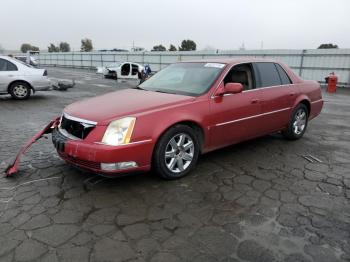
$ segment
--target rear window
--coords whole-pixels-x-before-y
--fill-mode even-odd
[[[275,64],[275,65],[277,69],[281,79],[282,85],[286,85],[291,84],[291,81],[284,69],[278,64]]]
[[[7,67],[6,60],[2,59],[0,59],[0,71],[6,71]]]
[[[17,66],[10,62],[4,59],[0,59],[0,71],[18,71]]]
[[[258,87],[264,87],[281,85],[281,80],[278,72],[274,63],[268,62],[260,62],[255,64],[259,74],[259,78],[260,80],[257,86]]]
[[[7,71],[17,71],[18,70],[16,65],[8,61],[7,62]]]

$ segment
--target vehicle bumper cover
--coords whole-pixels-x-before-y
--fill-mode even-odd
[[[20,161],[21,156],[22,156],[30,146],[41,138],[42,138],[44,134],[48,134],[52,132],[53,129],[57,126],[59,122],[59,118],[57,118],[53,120],[48,124],[40,131],[27,141],[27,143],[23,145],[19,151],[11,164],[6,168],[5,172],[6,176],[11,176],[18,172],[18,168]]]
[[[117,175],[120,173],[124,173],[140,171],[146,171],[150,169],[150,165],[153,148],[152,140],[146,140],[119,146],[111,146],[98,143],[88,142],[81,140],[73,140],[66,137],[56,128],[52,131],[52,140],[60,157],[67,162],[77,167],[97,173],[110,176]],[[137,166],[125,169],[113,170],[101,170],[101,163],[120,163],[122,162],[136,162]]]

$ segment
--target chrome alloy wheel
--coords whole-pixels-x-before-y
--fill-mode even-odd
[[[19,98],[23,98],[27,96],[28,92],[28,88],[26,86],[19,84],[15,86],[14,86],[13,90],[13,94],[17,97]]]
[[[307,116],[307,115],[304,109],[302,108],[300,108],[296,113],[294,118],[293,127],[293,131],[296,135],[300,135],[304,130],[306,126]]]
[[[188,168],[193,160],[195,147],[194,148],[194,143],[192,139],[189,135],[182,133],[177,134],[171,138],[166,147],[165,154],[165,163],[167,167],[170,171],[174,173],[178,173],[182,172]]]

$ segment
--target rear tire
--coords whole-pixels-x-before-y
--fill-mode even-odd
[[[9,88],[9,92],[12,97],[17,100],[24,100],[29,98],[31,94],[31,89],[29,85],[27,83],[23,82],[16,82],[12,84],[11,85]]]
[[[299,139],[303,136],[305,132],[307,127],[309,114],[308,109],[304,104],[299,104],[294,110],[291,118],[288,125],[287,129],[283,130],[282,133],[285,138],[289,140],[295,140]]]
[[[185,125],[177,125],[172,127],[164,133],[157,143],[153,156],[153,169],[159,176],[165,179],[170,180],[181,178],[187,175],[196,165],[198,159],[200,146],[197,134],[193,129]]]

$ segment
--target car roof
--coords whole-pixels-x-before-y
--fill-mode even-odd
[[[213,63],[234,64],[240,63],[259,62],[277,62],[277,61],[270,59],[256,58],[248,57],[230,58],[225,57],[227,58],[222,57],[224,58],[214,58],[206,59],[190,60],[182,61],[178,63],[194,63],[198,62]]]

